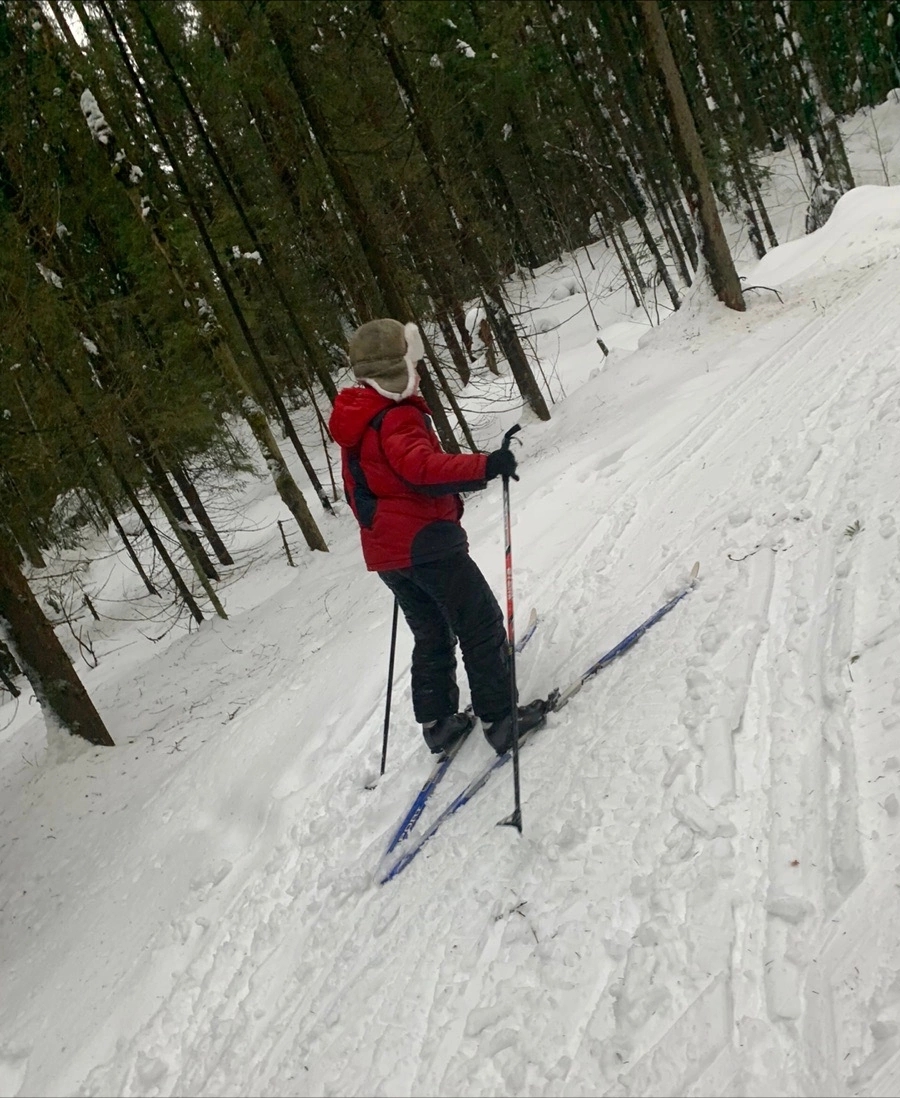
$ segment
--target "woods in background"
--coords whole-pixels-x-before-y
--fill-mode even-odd
[[[264,467],[308,549],[328,550],[319,522],[337,496],[324,427],[349,332],[376,315],[418,321],[427,339],[422,388],[446,450],[475,446],[457,397],[477,359],[465,316],[479,303],[484,347],[506,365],[523,402],[540,419],[550,418],[549,395],[502,287],[505,280],[599,237],[612,249],[635,305],[664,293],[673,309],[703,266],[717,295],[733,309],[744,305],[716,208],[741,220],[758,256],[778,243],[763,198],[762,155],[794,143],[806,174],[811,231],[854,183],[836,119],[879,102],[900,83],[899,0],[718,0],[574,0],[303,0],[198,0],[188,5],[159,0],[8,0],[0,8],[0,517],[0,615],[5,621],[1,688],[14,682],[17,653],[38,688],[42,672],[21,654],[46,621],[38,602],[23,604],[22,575],[43,567],[45,553],[112,524],[148,594],[161,584],[133,543],[135,528],[152,547],[166,584],[196,621],[225,611],[215,588],[232,555],[209,515],[210,469],[225,477],[252,467]],[[246,446],[231,431],[236,419],[246,422]],[[2,599],[17,599],[14,625]]]

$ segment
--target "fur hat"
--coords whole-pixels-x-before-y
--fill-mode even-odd
[[[413,395],[418,385],[416,363],[424,357],[424,348],[418,328],[414,323],[402,324],[394,319],[378,319],[362,325],[352,336],[349,343],[349,357],[355,376],[389,399],[399,401]]]

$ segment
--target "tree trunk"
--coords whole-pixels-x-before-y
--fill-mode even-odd
[[[150,482],[155,497],[172,528],[183,550],[188,558],[218,616],[223,619],[227,619],[227,615],[217,595],[198,555],[197,548],[200,544],[195,534],[193,538],[187,537],[188,531],[183,528],[177,516],[170,508],[166,493],[157,485]]]
[[[119,519],[111,505],[109,505],[109,513],[112,521],[124,546],[144,584],[149,594],[157,596],[159,593],[146,573],[130,541],[123,528]]]
[[[766,254],[766,248],[762,236],[761,230],[745,175],[741,165],[739,153],[732,149],[731,160],[733,179],[739,202],[747,226],[748,236],[759,260]]]
[[[176,483],[187,501],[194,515],[205,534],[219,562],[225,565],[231,565],[235,562],[215,528],[195,487],[183,465],[177,462],[172,465],[171,471]]]
[[[246,212],[245,203],[238,193],[238,188],[225,168],[201,118],[181,78],[175,69],[150,17],[146,4],[140,0],[137,4],[154,44],[171,76],[204,146],[254,248],[259,254],[266,272],[298,341],[306,354],[312,367],[330,400],[335,398],[337,391],[333,378],[322,368],[317,356],[312,351],[311,340],[300,321],[280,279],[277,277],[268,247],[261,239]],[[324,500],[327,510],[332,511],[319,484],[316,490]],[[305,386],[310,387],[308,370],[304,370]],[[291,428],[287,428],[293,443],[295,437],[290,434]]]
[[[198,576],[202,579],[217,581],[221,578],[208,556],[183,506],[169,480],[166,471],[156,454],[142,441],[136,440],[147,471],[154,494],[165,503],[165,511],[179,540],[187,545],[191,562],[199,568]]]
[[[740,110],[736,79],[740,68],[732,39],[714,12],[706,5],[693,2],[690,8],[704,96],[711,97],[717,107],[717,128],[729,150],[733,181],[748,228],[748,235],[759,259],[765,255],[766,249],[760,226],[761,219],[773,247],[777,242],[755,179],[755,167],[751,155],[745,118]],[[711,132],[710,140],[715,142],[717,134]]]
[[[342,158],[337,154],[329,125],[295,57],[289,31],[282,11],[272,8],[264,12],[284,66],[336,188],[347,210],[364,257],[371,271],[386,309],[402,324],[411,315],[411,311],[388,266],[387,253],[378,231],[363,202],[352,175]],[[425,370],[419,372],[422,379],[422,395],[429,405],[437,431],[444,446],[449,452],[459,452],[459,446],[433,383]]]
[[[450,303],[450,308],[453,321],[459,333],[461,341],[471,363],[475,362],[476,358],[473,346],[472,335],[467,326],[465,310],[459,301],[455,300]]]
[[[75,671],[68,657],[8,548],[0,542],[0,626],[18,662],[28,679],[49,723],[60,725],[71,734],[79,736],[96,745],[114,746],[114,742]]]
[[[253,391],[239,367],[217,321],[209,330],[208,318],[198,317],[200,329],[211,346],[214,358],[228,381],[241,397],[246,419],[256,439],[279,494],[298,523],[309,548],[327,552],[327,546],[287,466],[265,418],[253,396]],[[110,132],[103,146],[110,160],[115,178],[125,187],[137,215],[149,229],[153,243],[163,256],[172,275],[186,299],[195,302],[195,296],[187,288],[197,279],[185,271],[184,265],[167,238],[152,206],[144,206],[136,182],[141,176],[124,156],[120,156],[114,133]],[[166,137],[159,129],[152,103],[144,94],[139,78],[131,64],[130,56],[105,5],[101,5],[127,69],[163,147],[173,166],[174,173],[216,270],[223,278],[223,289],[233,296],[227,277],[203,226],[201,216],[191,195]]]
[[[402,101],[437,190],[447,207],[451,226],[461,254],[473,266],[485,294],[491,303],[488,315],[498,339],[505,352],[519,391],[525,401],[540,419],[549,421],[550,413],[530,366],[503,297],[497,273],[493,271],[481,244],[454,196],[454,191],[444,161],[430,125],[421,107],[418,92],[398,43],[383,0],[369,0],[369,9],[379,31],[382,50],[394,76]]]
[[[15,659],[6,644],[0,638],[0,681],[14,698],[20,696],[21,692],[15,682],[14,677],[22,673]]]
[[[728,307],[742,312],[745,308],[740,282],[724,235],[699,138],[668,40],[657,0],[637,0],[637,8],[642,20],[648,46],[663,76],[674,145],[685,179],[689,181],[689,203],[697,215],[702,231],[701,247],[707,266],[708,275],[714,293]]]
[[[89,471],[89,478],[92,482],[96,493],[103,507],[110,518],[125,548],[149,594],[156,596],[159,594],[146,572],[120,522],[114,505],[107,495],[102,489],[98,479],[93,471]]]
[[[148,514],[141,503],[136,491],[123,475],[119,473],[120,484],[133,509],[135,510],[155,549],[159,554],[176,587],[191,615],[198,624],[204,620],[204,616],[191,591]]]
[[[46,560],[32,530],[28,524],[19,524],[12,532],[19,549],[32,567],[38,569],[46,569]]]
[[[465,438],[471,450],[476,453],[478,449],[475,443],[467,422],[437,358],[432,345],[417,317],[415,318],[420,330],[426,355],[437,378],[443,392],[459,424]]]
[[[94,440],[98,450],[116,477],[125,495],[143,523],[155,548],[160,555],[176,586],[191,614],[198,623],[204,619],[202,613],[149,517],[141,504],[136,492],[119,466],[109,448],[104,441],[91,425],[89,416],[77,399],[64,373],[56,363],[49,360],[38,343],[41,361],[57,381],[66,394],[76,414]],[[145,577],[148,588],[153,587]]]
[[[297,522],[310,548],[315,550],[328,551],[328,547],[315,522],[304,497],[285,462],[264,413],[249,395],[243,402],[242,413],[259,444],[267,467],[274,481],[277,491]]]
[[[464,386],[468,384],[471,374],[470,368],[464,352],[454,331],[452,324],[445,311],[439,308],[436,313],[436,320],[451,358]]]
[[[752,171],[749,175],[750,187],[766,231],[770,246],[774,248],[778,246],[778,240],[771,222],[757,182]]]
[[[130,74],[134,74],[135,88],[147,112],[155,133],[169,160],[193,221],[257,371],[264,384],[281,419],[284,429],[294,446],[323,506],[330,514],[333,509],[299,440],[272,374],[267,366],[236,296],[226,269],[210,237],[203,217],[182,169],[181,162],[161,124],[146,88],[150,82],[141,81],[127,52],[120,44],[120,50]],[[99,4],[118,43],[120,29],[133,56],[135,53],[135,43],[124,27],[116,23],[105,0],[99,0]]]

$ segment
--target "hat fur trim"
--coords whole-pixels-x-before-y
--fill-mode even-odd
[[[404,334],[407,347],[404,359],[407,367],[408,381],[402,392],[397,393],[385,389],[374,380],[370,378],[362,378],[363,382],[384,397],[393,401],[398,402],[412,396],[417,390],[420,380],[416,367],[417,363],[424,358],[424,346],[420,331],[415,323],[409,322],[404,327]]]

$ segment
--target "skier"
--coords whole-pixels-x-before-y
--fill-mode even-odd
[[[381,318],[362,325],[349,340],[349,358],[358,383],[338,392],[328,427],[341,449],[344,490],[359,525],[366,568],[377,573],[394,595],[413,634],[412,689],[414,711],[429,749],[436,754],[446,751],[474,725],[474,717],[458,712],[459,690],[456,681],[456,640],[460,643],[475,715],[481,719],[486,739],[499,755],[511,748],[513,731],[508,648],[502,612],[487,581],[469,554],[466,534],[460,523],[463,507],[459,492],[483,489],[488,481],[502,475],[516,478],[516,457],[506,448],[487,454],[448,454],[442,449],[430,421],[428,406],[418,393],[417,363],[425,353],[417,326]],[[541,724],[545,716],[542,700],[518,708],[519,736]]]

